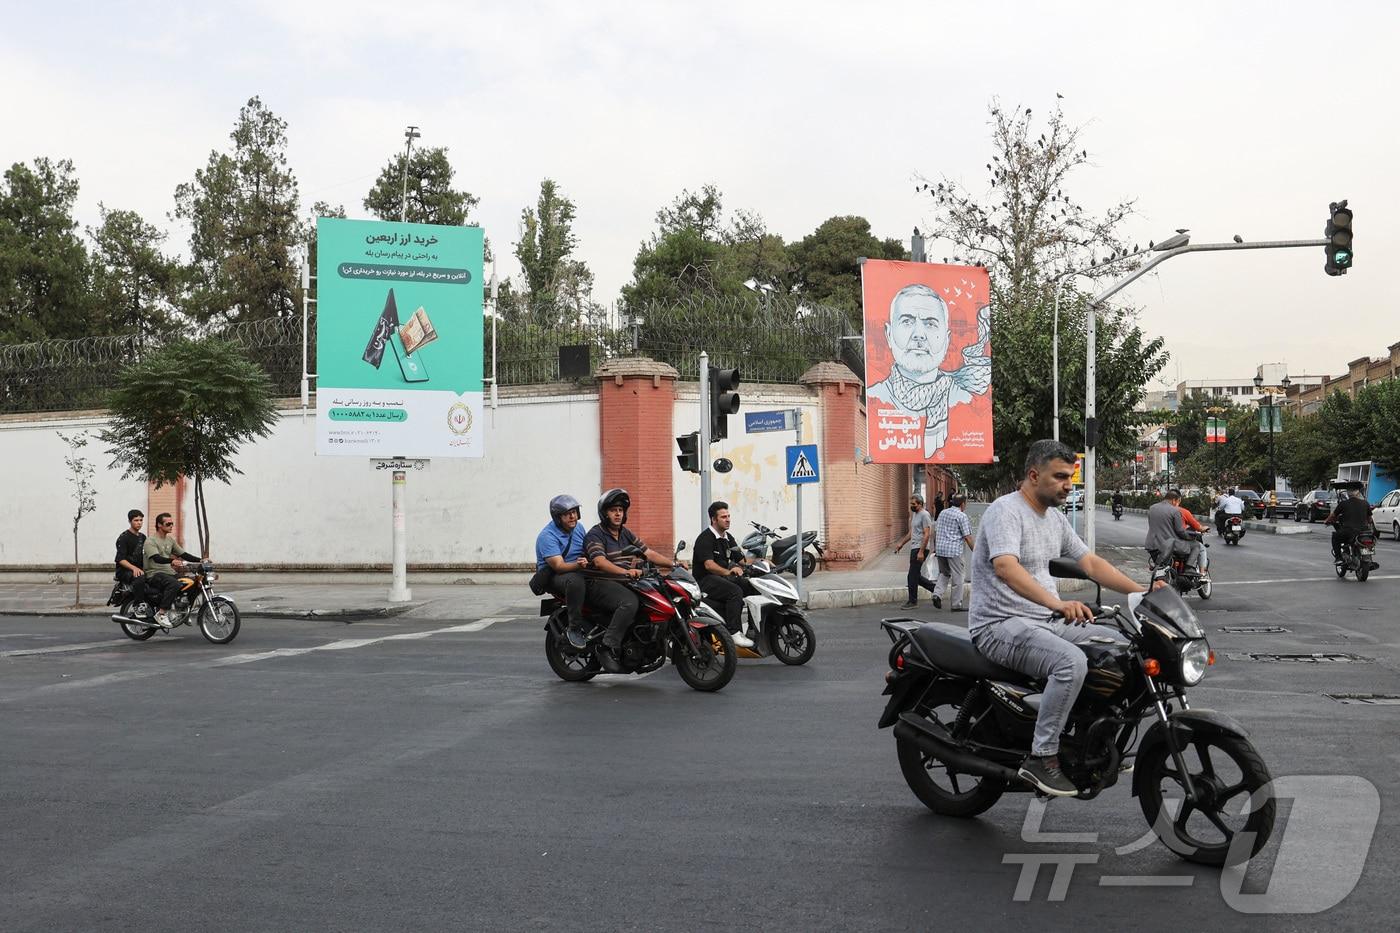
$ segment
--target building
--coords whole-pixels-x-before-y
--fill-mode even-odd
[[[1400,377],[1400,341],[1387,347],[1388,355],[1380,357],[1361,357],[1348,363],[1346,374],[1334,377],[1324,377],[1319,384],[1304,386],[1290,385],[1285,403],[1299,413],[1308,414],[1315,412],[1330,393],[1340,391],[1352,396],[1360,389],[1370,384]]]
[[[1227,378],[1184,380],[1178,384],[1175,391],[1178,405],[1193,395],[1202,395],[1225,402],[1245,406],[1254,405],[1256,392],[1252,375]]]
[[[1143,398],[1136,407],[1137,411],[1144,412],[1165,410],[1170,411],[1177,411],[1179,401],[1175,388],[1166,390],[1153,390],[1145,392]]]

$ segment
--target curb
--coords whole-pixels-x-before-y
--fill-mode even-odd
[[[350,609],[304,610],[244,609],[240,606],[240,613],[246,618],[304,620],[323,620],[351,622],[395,617],[427,604],[425,603],[410,603],[402,606]],[[39,617],[69,618],[74,617],[111,617],[116,607],[104,606],[73,609],[16,609],[0,608],[0,612],[8,614]]]
[[[907,598],[907,589],[903,586],[890,586],[840,590],[836,589],[808,592],[806,601],[800,604],[808,611],[851,608],[891,603],[902,604]],[[1096,588],[1091,581],[1067,579],[1058,581],[1058,590],[1062,593],[1091,592]]]
[[[1311,523],[1303,523],[1297,522],[1292,519],[1282,519],[1277,522],[1270,522],[1266,520],[1250,519],[1243,522],[1245,530],[1283,535],[1303,534],[1312,532]],[[1197,519],[1209,529],[1214,527],[1213,520],[1210,516],[1196,515]],[[1145,515],[1147,510],[1124,507],[1125,514]],[[1099,504],[1098,509],[1111,513],[1109,507]]]

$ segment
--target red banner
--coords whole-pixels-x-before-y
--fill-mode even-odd
[[[980,267],[869,260],[861,266],[864,311],[868,454],[877,463],[915,463],[984,464],[992,462],[993,447],[989,285],[987,271]]]

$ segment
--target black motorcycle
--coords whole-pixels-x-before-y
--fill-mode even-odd
[[[1378,569],[1379,564],[1374,561],[1375,545],[1375,533],[1367,531],[1356,534],[1340,542],[1338,549],[1338,556],[1334,559],[1335,570],[1339,579],[1344,579],[1348,572],[1353,573],[1358,582],[1363,582],[1367,580],[1371,571]]]
[[[1220,533],[1226,544],[1232,546],[1238,546],[1246,531],[1242,518],[1238,515],[1231,515],[1225,517]]]
[[[1167,560],[1156,549],[1148,549],[1150,577],[1151,583],[1161,579],[1183,596],[1196,593],[1204,600],[1209,600],[1213,592],[1213,583],[1209,567],[1209,545],[1200,533],[1188,530],[1188,536],[1201,544],[1200,569],[1188,568],[1182,557],[1174,553]]]
[[[1157,837],[1181,858],[1207,865],[1239,864],[1256,854],[1270,838],[1277,804],[1266,790],[1271,774],[1242,726],[1226,714],[1188,706],[1184,689],[1199,684],[1215,657],[1195,616],[1175,590],[1164,586],[1144,596],[1133,612],[1121,607],[1098,610],[1094,622],[1118,628],[1125,641],[1092,641],[1081,646],[1088,659],[1088,676],[1069,718],[1058,753],[1061,770],[1079,787],[1078,799],[1092,799],[1132,770],[1132,792]],[[1044,684],[990,662],[977,651],[966,630],[945,624],[895,618],[881,621],[893,642],[884,693],[890,697],[878,726],[893,726],[900,768],[914,794],[935,813],[969,818],[990,809],[1004,793],[1033,791],[1016,771],[1029,752]],[[1050,562],[1053,577],[1085,579],[1084,571],[1066,558]]]
[[[1121,521],[1124,513],[1124,505],[1120,502],[1114,502],[1111,507],[1113,519],[1116,521]]]

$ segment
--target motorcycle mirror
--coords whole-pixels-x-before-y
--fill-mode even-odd
[[[677,555],[681,552],[686,548],[687,543],[683,538],[677,543],[674,554]]]
[[[788,526],[786,526],[780,525],[778,529],[780,531],[784,531],[788,530]]]
[[[714,471],[721,474],[730,472],[733,468],[733,464],[730,459],[721,457],[716,459],[713,463],[713,467]]]

